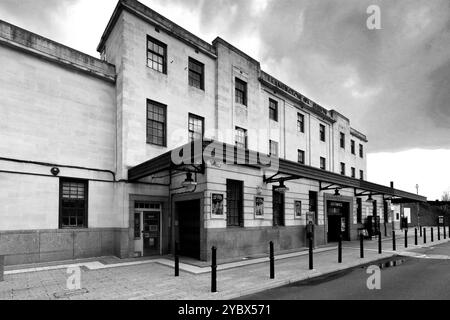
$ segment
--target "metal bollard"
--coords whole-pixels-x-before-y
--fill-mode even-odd
[[[310,237],[309,240],[309,269],[311,270],[315,269],[313,267],[313,237]]]
[[[179,277],[179,263],[178,248],[178,244],[176,241],[174,251],[175,267],[175,277]]]
[[[438,224],[438,241],[442,240],[441,239],[440,231],[440,227]]]
[[[405,229],[404,236],[405,234],[404,244],[405,242],[404,247],[407,248],[408,248],[408,229]]]
[[[0,255],[0,282],[4,281],[4,265],[5,257]]]
[[[431,228],[431,232],[430,230],[431,236],[431,242],[434,242],[434,231],[432,226]]]
[[[215,293],[216,291],[217,293],[217,249],[216,247],[212,247],[212,253],[211,278],[211,292]]]
[[[423,242],[425,245],[427,241],[426,236],[426,228],[423,228]]]
[[[393,251],[396,251],[396,236],[395,231],[392,231],[392,245]]]
[[[338,263],[342,263],[342,234],[339,235],[338,250]]]
[[[274,251],[274,244],[271,240],[270,245],[270,279],[275,279],[275,274]]]
[[[363,235],[361,232],[360,237],[360,258],[364,258],[364,250]]]
[[[378,253],[381,254],[382,254],[382,238],[381,231],[379,232],[378,241]]]
[[[415,246],[419,245],[418,244],[418,231],[416,227],[415,229]]]

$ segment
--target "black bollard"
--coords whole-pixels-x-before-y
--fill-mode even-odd
[[[438,241],[442,240],[441,239],[440,230],[440,225],[438,225]]]
[[[420,233],[420,237],[424,236],[422,234],[422,228],[423,227],[419,226]]]
[[[378,253],[381,254],[382,254],[382,239],[381,232],[380,230],[378,237]]]
[[[431,242],[434,242],[434,231],[432,226],[431,228],[431,232],[430,230],[431,236]]]
[[[416,227],[415,229],[415,246],[419,245],[418,244],[418,231]]]
[[[175,277],[179,277],[179,263],[178,248],[178,244],[176,241],[174,250],[175,266]]]
[[[311,270],[315,269],[313,267],[313,237],[309,237],[309,269]]]
[[[275,279],[275,272],[274,255],[274,244],[271,240],[270,245],[270,279]]]
[[[443,223],[443,227],[444,241],[446,238],[446,233],[445,220]]]
[[[338,250],[338,263],[342,263],[342,234],[339,235]]]
[[[396,236],[395,231],[392,231],[392,245],[393,251],[396,251]]]
[[[405,235],[404,243],[405,243],[404,247],[407,248],[408,248],[408,229],[405,229],[404,235]]]
[[[212,260],[211,271],[212,269],[211,276],[211,292],[213,293],[217,292],[217,249],[216,247],[212,247]]]
[[[426,236],[426,228],[423,228],[423,242],[425,245],[427,241]]]
[[[363,235],[361,232],[360,237],[360,258],[364,258],[364,248]]]

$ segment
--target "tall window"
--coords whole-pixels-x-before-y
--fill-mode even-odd
[[[244,227],[243,214],[243,182],[234,180],[227,180],[226,185],[227,183],[227,226],[232,227]]]
[[[353,166],[351,169],[351,176],[352,178],[356,178],[356,170]]]
[[[364,156],[364,148],[362,144],[359,144],[359,155],[362,159]]]
[[[272,99],[269,99],[269,117],[271,120],[278,121],[278,102]]]
[[[357,198],[357,223],[362,223],[362,200],[361,198]]]
[[[197,61],[192,58],[189,58],[189,85],[199,89],[204,90],[204,64],[201,63]]]
[[[235,78],[235,99],[236,103],[244,105],[247,105],[247,83],[237,78]]]
[[[353,140],[351,140],[351,152],[354,156],[356,154],[355,141]]]
[[[297,131],[303,133],[304,133],[304,115],[299,113],[297,115]]]
[[[309,191],[309,212],[313,212],[314,214],[314,216],[315,224],[318,225],[318,193],[314,191]]]
[[[282,193],[278,192],[275,190],[276,186],[273,186],[273,197],[272,201],[273,209],[273,226],[284,226],[285,224],[285,195]]]
[[[340,165],[341,171],[341,175],[345,175],[346,173],[346,167],[345,163],[342,163],[341,161]]]
[[[320,140],[324,142],[326,141],[325,128],[325,126],[321,124],[320,125]]]
[[[193,114],[189,114],[188,129],[189,137],[189,141],[191,142],[195,140],[202,139],[204,135],[204,118]]]
[[[340,147],[344,149],[345,149],[345,135],[344,133],[340,133]]]
[[[302,150],[298,150],[298,162],[301,164],[305,164],[305,152]]]
[[[247,130],[237,127],[236,126],[235,135],[235,143],[237,147],[245,149],[248,149],[247,141],[248,139],[247,134]]]
[[[62,179],[60,182],[60,220],[59,222],[60,228],[88,228],[87,213],[87,205],[88,185],[87,181],[78,180]]]
[[[163,73],[167,73],[167,45],[149,36],[148,35],[147,46],[147,66],[159,72]]]
[[[364,180],[364,174],[363,170],[360,170],[360,180]]]
[[[166,146],[166,140],[167,124],[166,120],[167,106],[156,102],[148,100],[147,105],[147,143],[156,145],[161,146]]]
[[[277,142],[270,140],[269,143],[270,152],[269,155],[272,156],[278,157],[278,142]]]
[[[320,169],[325,170],[326,170],[326,159],[324,157],[320,157]]]

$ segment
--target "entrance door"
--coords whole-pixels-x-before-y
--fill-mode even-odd
[[[160,212],[145,212],[144,210],[143,215],[143,252],[144,256],[151,256],[160,254]]]
[[[177,209],[179,237],[178,236],[179,250],[180,248],[179,254],[183,256],[194,258],[200,260],[200,234],[201,230],[200,225],[200,200],[194,200],[192,201],[180,202],[176,203],[176,209]]]
[[[284,194],[276,191],[275,188],[276,188],[274,185],[273,190],[273,226],[284,226],[285,223],[284,218],[284,209],[285,209],[284,205],[285,199]]]
[[[328,202],[328,206],[327,210],[328,214],[328,242],[336,242],[339,240],[339,236],[341,233],[343,241],[349,241],[350,237],[349,204],[340,202]]]

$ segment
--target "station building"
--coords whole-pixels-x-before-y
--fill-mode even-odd
[[[221,38],[208,43],[135,0],[120,0],[98,45],[99,59],[90,56],[0,20],[0,255],[5,255],[7,265],[114,255],[122,258],[171,254],[176,242],[183,256],[206,261],[210,258],[210,247],[217,246],[219,259],[235,259],[268,252],[268,241],[274,241],[277,252],[297,250],[306,246],[305,226],[311,221],[315,227],[315,244],[320,245],[336,241],[341,233],[344,240],[355,240],[360,232],[390,234],[394,221],[389,201],[424,202],[424,197],[366,181],[368,138],[352,127],[348,118],[336,111],[325,108],[261,69],[260,63]]]

